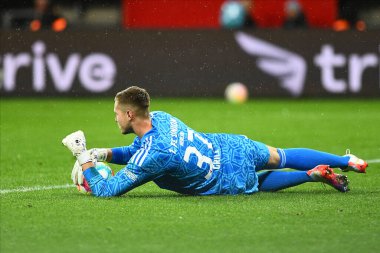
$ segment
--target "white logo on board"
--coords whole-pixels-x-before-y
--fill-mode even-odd
[[[235,36],[238,43],[243,50],[249,54],[257,57],[257,67],[266,73],[279,78],[281,87],[289,91],[294,96],[298,96],[302,94],[308,67],[303,57],[273,44],[242,32],[238,32]],[[322,44],[320,52],[313,57],[313,61],[316,67],[320,69],[321,76],[320,81],[323,88],[330,93],[345,93],[348,91],[352,93],[359,93],[362,89],[364,71],[369,68],[376,68],[380,64],[379,56],[375,53],[366,53],[361,55],[354,53],[347,56],[343,54],[335,52],[333,46],[329,44]],[[337,78],[335,75],[338,68],[347,68],[347,79]]]
[[[300,56],[263,40],[244,34],[246,33],[239,32],[235,35],[237,41],[244,51],[251,55],[258,56],[257,65],[262,71],[279,78],[281,87],[289,91],[294,96],[298,96],[302,94],[307,67],[305,60]]]
[[[66,92],[70,90],[77,74],[80,82],[85,89],[92,92],[102,92],[107,90],[112,87],[116,73],[116,65],[111,57],[103,53],[92,53],[82,57],[80,53],[73,53],[68,56],[66,61],[61,64],[61,60],[56,53],[46,53],[46,47],[45,43],[41,41],[37,41],[31,47],[33,53],[22,52],[15,54],[9,53],[5,53],[2,60],[3,66],[3,86],[4,90],[9,92],[15,90],[17,82],[17,75],[20,68],[31,67],[32,73],[32,81],[33,90],[37,92],[43,92],[46,87],[46,81],[47,73],[50,73],[55,89],[61,92]]]

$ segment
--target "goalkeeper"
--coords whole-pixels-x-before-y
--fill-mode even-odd
[[[74,182],[80,182],[83,177],[87,180],[93,195],[101,197],[119,196],[151,180],[161,188],[174,191],[182,194],[197,195],[238,194],[250,194],[260,191],[276,191],[309,182],[323,182],[342,192],[349,191],[347,176],[335,174],[332,168],[339,168],[343,171],[353,171],[364,174],[368,163],[351,154],[340,156],[314,150],[302,148],[287,149],[275,148],[253,140],[241,135],[223,134],[207,134],[198,132],[184,124],[183,122],[167,113],[159,111],[149,112],[150,96],[144,89],[132,86],[116,94],[114,106],[115,118],[122,134],[135,133],[136,137],[131,145],[106,149],[102,148],[87,150],[85,137],[82,131],[77,131],[64,138],[62,142],[75,156],[81,167],[74,167],[73,178]],[[110,163],[126,165],[116,175],[107,180],[99,174],[94,165],[97,161],[106,161]],[[298,171],[277,171],[283,168],[291,168]]]

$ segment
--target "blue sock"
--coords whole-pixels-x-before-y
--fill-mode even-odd
[[[332,154],[315,150],[303,148],[293,148],[291,149],[277,149],[278,153],[280,156],[280,160],[279,169],[284,168],[290,168],[298,170],[302,170],[306,171],[311,169],[318,165],[328,165],[333,168],[340,167],[344,167],[348,165],[349,156],[339,156]]]
[[[283,171],[264,171],[258,173],[259,181],[259,191],[264,191],[269,192],[276,191],[287,188],[302,184],[306,182],[313,182],[313,180],[309,177],[305,171],[289,171],[291,172]]]

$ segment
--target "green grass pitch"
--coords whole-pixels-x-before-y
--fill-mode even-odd
[[[178,117],[197,131],[238,133],[277,147],[306,147],[344,155],[346,148],[350,148],[351,152],[372,162],[366,174],[347,173],[350,180],[351,192],[343,194],[319,183],[310,183],[275,193],[259,193],[248,196],[184,196],[160,189],[151,182],[121,197],[101,199],[81,194],[74,188],[68,188],[21,192],[6,192],[5,190],[23,187],[38,187],[71,184],[70,174],[74,160],[70,153],[61,144],[61,139],[70,132],[80,129],[85,132],[88,147],[112,147],[130,144],[134,136],[122,136],[114,121],[113,98],[91,99],[1,99],[1,152],[0,156],[1,166],[1,231],[0,252],[166,252],[373,252],[379,252],[380,246],[380,100],[254,100],[242,105],[231,105],[217,99],[152,99],[152,110],[164,110]],[[116,171],[121,168],[113,166]]]

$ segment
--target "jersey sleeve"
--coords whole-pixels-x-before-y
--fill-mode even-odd
[[[140,147],[140,140],[136,137],[134,141],[131,145],[127,146],[119,147],[112,148],[112,160],[109,162],[115,164],[126,165],[130,159],[136,152]]]
[[[103,197],[118,196],[126,193],[134,188],[153,180],[156,178],[165,174],[168,168],[164,166],[163,162],[168,154],[163,153],[159,151],[140,149],[132,156],[127,165],[114,176],[107,180],[102,178],[102,177],[95,168],[90,168],[83,173],[92,191],[92,194],[98,197]]]

